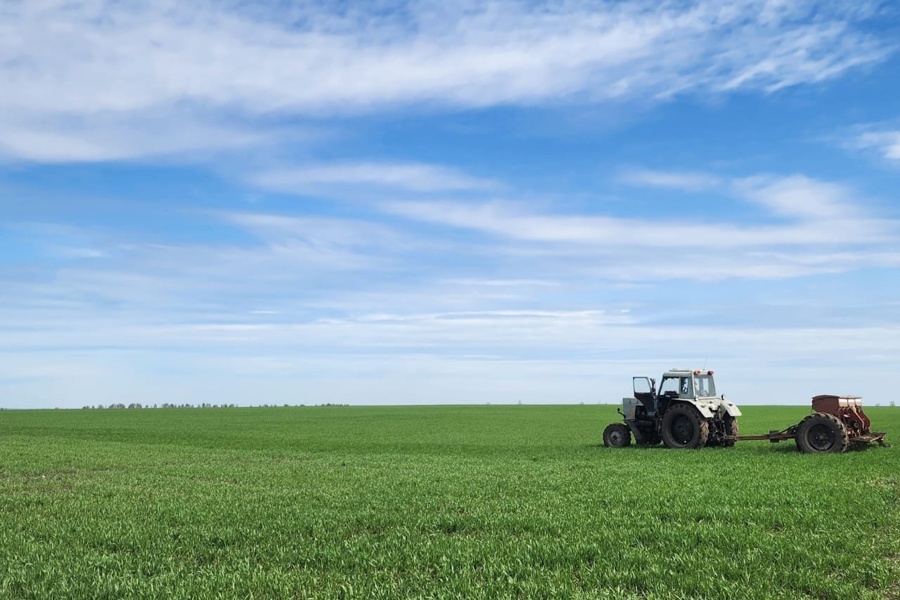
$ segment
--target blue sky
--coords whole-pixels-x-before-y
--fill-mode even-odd
[[[115,402],[277,404],[588,403],[616,401],[630,392],[631,375],[657,375],[670,366],[714,368],[722,390],[739,404],[798,403],[818,393],[861,393],[869,404],[889,403],[900,353],[900,11],[894,3],[758,0],[674,2],[229,2],[8,0],[0,5],[0,405],[7,407],[77,407]]]

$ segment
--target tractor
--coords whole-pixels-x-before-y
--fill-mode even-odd
[[[692,449],[707,446],[733,446],[738,435],[737,417],[742,414],[736,405],[726,400],[724,395],[717,397],[713,370],[671,369],[663,374],[658,391],[655,379],[647,377],[633,377],[633,397],[622,398],[623,407],[618,411],[623,417],[624,423],[612,423],[603,431],[603,444],[609,447],[624,447],[630,444],[633,436],[637,444],[650,446],[662,443],[669,448]]]

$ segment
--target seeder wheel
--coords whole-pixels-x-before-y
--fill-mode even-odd
[[[822,413],[816,413],[805,418],[799,425],[797,430],[796,443],[800,451],[806,453],[836,453],[845,452],[849,447],[849,435],[843,423],[833,415]]]

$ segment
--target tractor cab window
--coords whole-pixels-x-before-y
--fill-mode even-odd
[[[693,397],[691,382],[691,377],[685,377],[672,377],[664,379],[660,387],[660,395],[667,395],[671,397]]]
[[[697,394],[697,397],[714,397],[717,395],[713,378],[709,375],[700,375],[694,377],[694,383]]]

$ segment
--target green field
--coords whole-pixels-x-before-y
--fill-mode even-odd
[[[608,449],[598,445],[603,427],[616,418],[614,406],[473,406],[469,407],[347,407],[29,411],[0,411],[0,598],[230,598],[556,598],[663,599],[691,598],[766,599],[900,599],[900,449],[896,446],[838,455],[802,455],[792,443],[740,442],[735,448],[677,451],[655,448]],[[741,433],[760,433],[794,424],[809,411],[803,407],[745,407]],[[889,441],[900,442],[900,409],[865,407],[878,430],[889,431]]]

